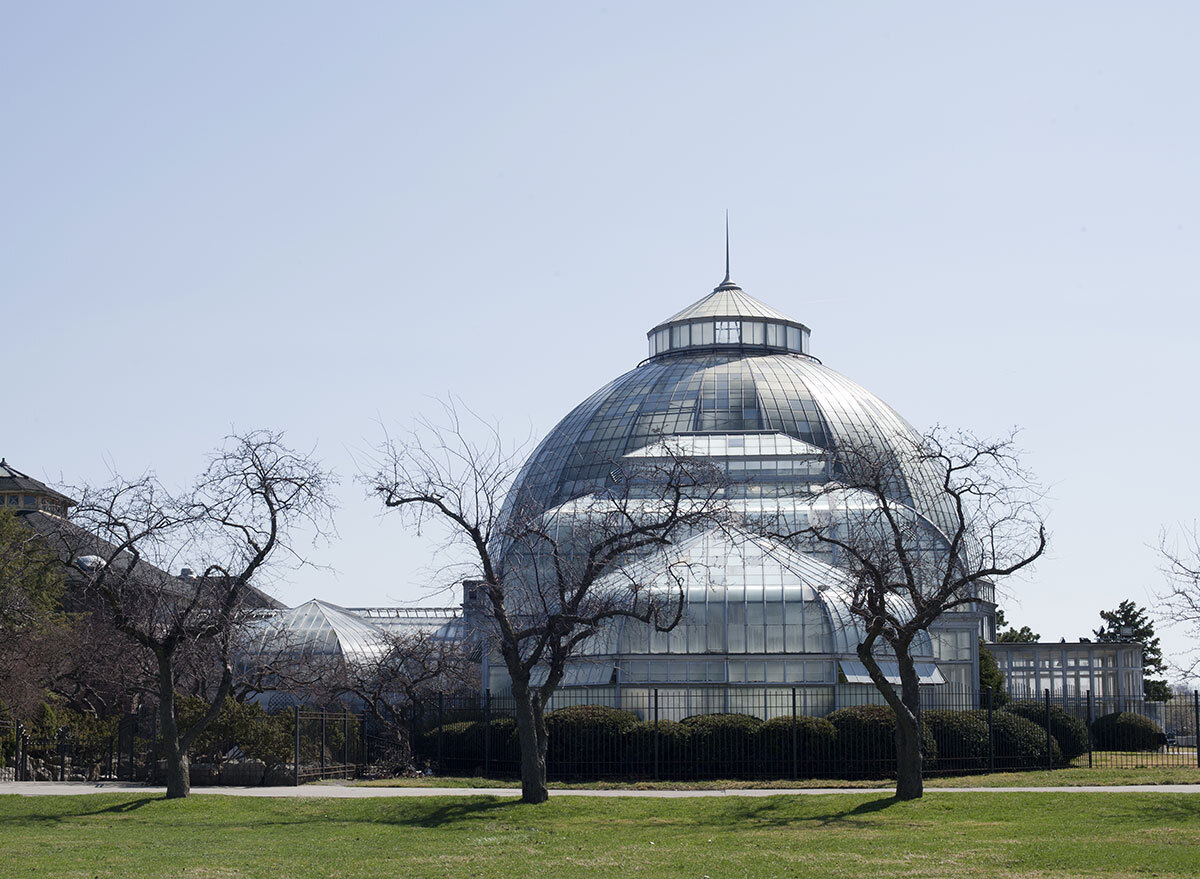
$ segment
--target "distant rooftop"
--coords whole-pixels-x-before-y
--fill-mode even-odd
[[[75,505],[75,501],[48,486],[42,482],[18,470],[7,462],[5,458],[0,458],[0,493],[15,493],[20,492],[55,499],[67,506]]]

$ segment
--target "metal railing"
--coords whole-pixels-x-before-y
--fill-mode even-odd
[[[556,693],[546,720],[549,736],[547,770],[557,780],[884,778],[895,775],[894,717],[879,693],[869,688],[839,692],[836,707],[802,687],[709,687],[697,688],[647,688],[621,694],[620,707],[596,704],[611,695],[603,689],[574,688]],[[925,772],[930,775],[1073,767],[1148,769],[1156,767],[1200,767],[1200,692],[1162,703],[1116,698],[1030,694],[1018,699],[942,686],[922,690],[922,746]],[[271,742],[246,742],[215,759],[192,760],[192,784],[297,784],[320,779],[427,773],[448,776],[519,777],[520,764],[515,701],[509,696],[439,696],[396,709],[387,721],[365,714],[297,707],[273,718]],[[130,780],[162,783],[162,764],[155,717],[122,717],[111,736],[65,728],[32,733],[10,718],[0,715],[0,780]]]

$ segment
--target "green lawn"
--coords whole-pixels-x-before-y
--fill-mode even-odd
[[[1200,794],[989,793],[933,794],[918,802],[899,803],[878,794],[850,794],[791,797],[691,799],[559,798],[537,808],[491,797],[330,800],[253,799],[205,795],[178,802],[143,796],[0,797],[0,875],[6,877],[222,877],[517,877],[632,876],[724,879],[761,876],[868,877],[1126,877],[1141,875],[1190,877],[1200,873]]]
[[[1200,784],[1200,770],[1191,765],[1186,767],[1156,767],[1109,769],[1069,768],[1047,771],[1002,772],[982,774],[925,778],[926,788],[995,787],[1017,787],[1174,784]],[[549,786],[553,789],[652,790],[867,788],[893,787],[895,782],[888,779],[865,780],[805,779],[797,781],[775,779],[750,781],[742,780],[601,782],[564,783],[552,782]],[[385,779],[357,782],[359,786],[382,787],[447,787],[510,788],[519,787],[519,780],[472,777],[431,777]]]

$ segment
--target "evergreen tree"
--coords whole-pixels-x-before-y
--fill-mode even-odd
[[[1009,697],[1005,687],[1004,677],[992,653],[988,651],[982,639],[979,640],[979,684],[981,692],[992,691],[992,707],[1000,707],[1008,702]]]
[[[1151,674],[1161,674],[1166,671],[1159,639],[1155,634],[1154,627],[1149,618],[1147,609],[1129,600],[1124,600],[1113,610],[1099,612],[1104,624],[1093,632],[1099,642],[1139,642],[1143,647],[1144,693],[1147,699],[1155,701],[1168,701],[1171,697],[1171,691],[1165,680],[1151,678]]]
[[[1004,643],[1014,642],[1021,643],[1040,642],[1040,634],[1034,632],[1027,626],[1022,626],[1019,630],[1010,626],[1007,630],[1001,631],[1001,627],[1008,625],[1003,609],[998,609],[996,613],[996,620],[997,642]]]

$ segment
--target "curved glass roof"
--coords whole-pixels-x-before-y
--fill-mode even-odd
[[[727,279],[711,293],[651,329],[647,334],[650,358],[698,350],[743,349],[765,353],[773,351],[807,354],[810,331],[807,327],[755,299]]]
[[[346,609],[317,599],[313,599],[292,609],[281,611],[262,621],[255,638],[253,653],[279,652],[309,656],[340,656],[353,663],[377,660],[386,654],[388,647],[386,637],[380,628]]]
[[[776,353],[751,355],[739,351],[686,354],[653,359],[609,383],[576,407],[545,438],[530,457],[514,487],[513,497],[547,510],[599,489],[625,455],[638,454],[669,437],[691,445],[699,441],[680,436],[721,435],[729,455],[729,437],[783,434],[799,446],[776,451],[776,458],[811,459],[812,449],[836,452],[838,445],[873,448],[905,458],[917,435],[895,410],[857,384],[811,358]],[[897,500],[912,506],[942,528],[950,521],[936,475],[908,466],[906,484],[897,487]],[[823,468],[791,464],[765,473],[756,467],[757,484],[774,483],[784,493],[797,493],[804,484],[828,479]]]

